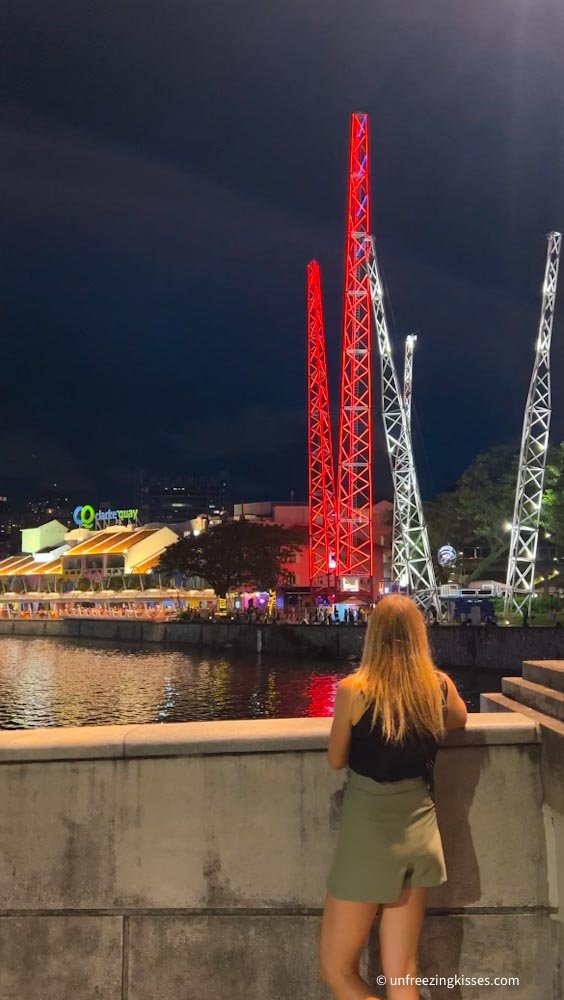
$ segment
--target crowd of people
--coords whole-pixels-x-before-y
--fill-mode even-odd
[[[301,620],[301,624],[313,625],[320,624],[324,625],[339,624],[355,625],[364,623],[366,620],[366,613],[360,606],[356,612],[353,608],[345,608],[341,618],[338,609],[333,610],[329,608],[306,609]]]
[[[328,607],[308,607],[304,609],[292,607],[284,611],[278,610],[272,613],[265,609],[251,607],[244,610],[221,611],[202,609],[191,609],[181,613],[181,620],[194,623],[211,622],[226,622],[261,624],[290,624],[323,625],[342,624],[351,625],[362,624],[366,622],[367,612],[362,608],[355,609],[346,607],[343,613],[339,615],[339,610]]]

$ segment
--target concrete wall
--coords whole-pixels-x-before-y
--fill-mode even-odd
[[[521,698],[533,692],[552,714],[548,714],[530,705],[515,700],[505,693],[508,686],[516,684],[515,680],[504,679],[501,684],[504,691],[481,695],[481,709],[486,712],[518,712],[537,726],[541,751],[541,779],[543,798],[543,812],[546,834],[553,847],[548,852],[548,857],[553,859],[549,885],[552,889],[551,903],[557,908],[553,918],[560,926],[559,940],[560,950],[555,966],[559,973],[560,992],[564,997],[564,721],[556,717],[559,711],[564,684],[564,663],[551,661],[531,661],[523,663],[523,680],[513,690],[514,696]]]
[[[63,636],[126,641],[181,643],[193,646],[256,651],[260,642],[261,651],[266,654],[343,659],[360,655],[365,633],[364,626],[255,625],[228,623],[162,623],[93,619],[67,619],[58,621],[0,620],[0,634]],[[506,671],[518,671],[524,659],[564,659],[564,628],[522,628],[452,627],[434,627],[429,632],[438,666]]]
[[[211,996],[239,1000],[329,1000],[317,971],[318,937],[326,876],[335,844],[345,772],[330,772],[325,758],[330,719],[299,719],[50,729],[0,733],[0,1000],[205,1000]],[[431,891],[421,950],[422,974],[519,976],[520,986],[491,993],[519,1000],[562,1000],[554,971],[560,946],[556,918],[558,883],[555,844],[544,824],[538,725],[516,712],[470,716],[467,732],[451,734],[437,761],[437,805],[449,876],[447,884]],[[460,987],[422,991],[425,998],[471,998],[477,990]],[[378,970],[377,934],[372,935],[362,963],[374,973]]]

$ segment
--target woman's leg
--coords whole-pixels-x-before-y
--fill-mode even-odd
[[[418,1000],[420,993],[416,985],[394,985],[390,982],[393,977],[417,976],[417,955],[420,933],[425,913],[427,888],[404,888],[398,902],[384,905],[381,917],[379,935],[382,970],[388,982],[386,996],[388,1000]]]
[[[359,964],[362,951],[378,909],[378,904],[345,901],[338,899],[327,892],[321,928],[320,960],[321,976],[331,989],[336,1000],[378,1000],[376,994],[359,975]]]

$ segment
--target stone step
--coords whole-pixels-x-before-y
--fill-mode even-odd
[[[519,677],[503,677],[502,682],[502,693],[520,703],[560,721],[564,721],[564,694],[549,687]]]
[[[538,721],[539,713],[532,709],[500,693],[494,692],[492,693],[482,693],[480,696],[480,713],[505,712],[515,712],[527,716],[534,717],[534,721]]]
[[[480,693],[480,713],[520,711],[522,706],[503,695],[496,692],[491,693]]]
[[[524,661],[522,675],[524,679],[528,680],[560,692],[564,692],[564,660],[539,660],[537,661]]]
[[[482,711],[490,713],[496,711],[505,713],[510,712],[518,713],[538,725],[543,735],[542,739],[545,744],[546,752],[546,764],[549,774],[549,781],[555,779],[559,790],[558,795],[562,803],[562,809],[564,813],[564,773],[562,773],[562,749],[564,737],[564,722],[556,720],[545,714],[511,699],[499,692],[481,694],[481,705],[485,706]]]

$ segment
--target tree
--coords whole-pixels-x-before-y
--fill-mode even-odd
[[[545,482],[545,488],[541,518],[543,527],[550,535],[554,543],[558,545],[564,545],[564,442],[548,450],[547,463]]]
[[[426,502],[424,506],[430,544],[434,553],[442,545],[449,543],[455,544],[460,543],[467,533],[467,529],[462,523],[457,502],[457,495],[455,490],[439,494],[430,501]]]
[[[229,591],[246,586],[267,590],[272,590],[285,575],[284,563],[292,560],[299,548],[307,542],[307,535],[302,530],[291,530],[278,525],[269,525],[241,520],[216,525],[197,536],[191,535],[181,539],[165,551],[158,567],[159,572],[171,574],[179,573],[187,577],[195,577],[204,580],[220,598],[225,598]]]
[[[250,525],[249,544],[247,552],[249,575],[257,590],[270,591],[274,590],[279,582],[288,582],[291,572],[287,564],[292,563],[301,547],[307,544],[308,538],[306,529],[291,529],[275,524],[255,524]]]
[[[462,476],[457,489],[458,497],[457,501],[461,519],[471,531],[475,538],[486,539],[491,549],[508,547],[506,523],[512,521],[518,468],[518,455],[513,448],[506,446],[497,446],[478,456]]]
[[[494,447],[485,453],[478,455],[461,477],[453,491],[439,495],[425,507],[431,543],[435,551],[439,545],[450,542],[457,548],[472,542],[481,543],[488,550],[486,555],[474,569],[467,582],[478,579],[508,550],[509,536],[506,525],[512,520],[518,465],[518,454],[510,447],[504,445]]]

